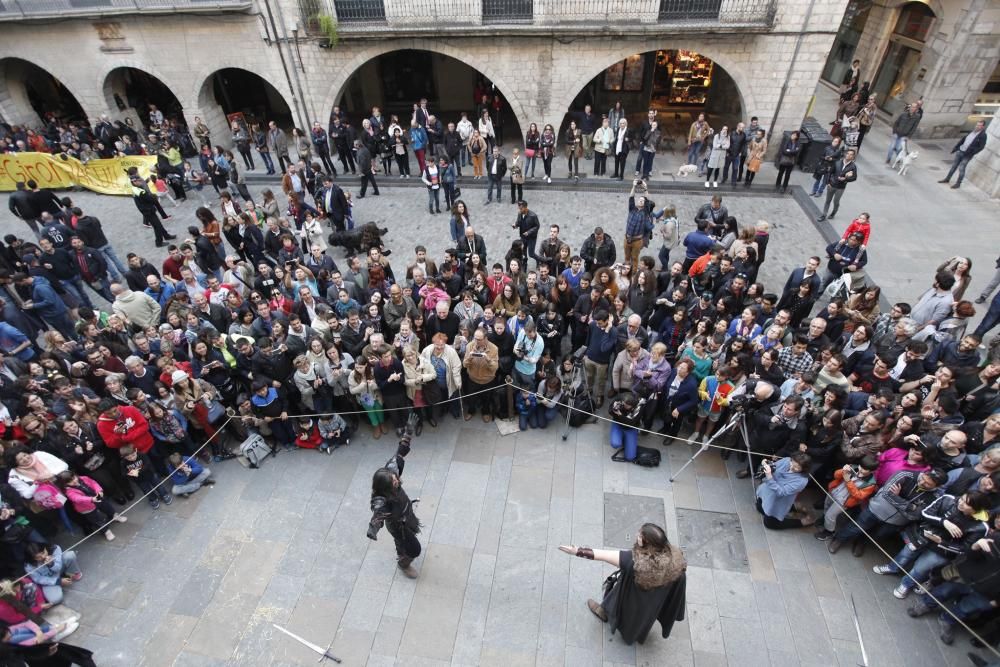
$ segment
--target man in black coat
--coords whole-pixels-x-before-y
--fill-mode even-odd
[[[834,218],[839,208],[840,201],[846,189],[848,183],[855,181],[858,176],[858,169],[855,159],[856,154],[855,150],[851,149],[846,152],[842,161],[835,161],[831,167],[828,188],[822,214],[818,217],[818,221]],[[827,214],[832,201],[833,211]]]
[[[132,188],[133,202],[142,215],[144,227],[151,227],[154,231],[156,247],[164,247],[164,240],[173,240],[177,236],[168,234],[157,215],[158,208],[156,199],[146,189],[139,187],[133,183]]]
[[[975,129],[956,143],[951,152],[956,155],[954,161],[945,178],[940,180],[939,183],[948,183],[957,169],[958,179],[951,189],[956,189],[960,187],[965,175],[966,168],[973,157],[985,148],[987,138],[985,130],[985,121],[981,120],[976,123]]]
[[[744,124],[739,122],[735,130],[729,134],[730,144],[727,150],[722,177],[725,182],[731,170],[731,184],[734,188],[737,182],[741,182],[743,179],[744,166],[748,151],[748,136],[744,128]]]
[[[316,200],[320,211],[325,214],[335,230],[342,232],[346,229],[345,222],[348,210],[348,206],[344,192],[334,181],[331,175],[323,178],[323,187],[317,195]]]
[[[520,238],[523,242],[527,255],[538,262],[542,262],[536,253],[537,236],[540,228],[540,222],[537,215],[529,209],[526,201],[522,200],[518,202],[518,216],[512,227],[517,229]]]
[[[471,225],[466,227],[465,232],[465,237],[456,244],[457,256],[461,263],[465,264],[473,254],[478,254],[484,267],[487,263],[486,248],[484,238],[476,233]]]
[[[355,140],[355,145],[357,156],[357,165],[361,180],[361,191],[358,197],[363,199],[366,195],[369,184],[372,186],[374,195],[379,196],[378,186],[375,180],[371,153],[361,140]]]
[[[76,218],[75,229],[76,234],[82,238],[85,246],[95,249],[101,254],[108,266],[108,270],[113,280],[118,280],[127,269],[121,262],[106,236],[99,218],[89,215],[85,215],[81,209],[75,207],[72,212]]]
[[[74,235],[71,239],[71,248],[69,252],[78,268],[81,281],[110,303],[115,300],[110,291],[110,284],[107,279],[108,265],[99,251],[91,247],[86,246],[82,238]]]
[[[496,188],[497,196],[497,203],[499,204],[502,198],[502,183],[507,171],[507,166],[506,159],[501,153],[499,147],[494,146],[492,154],[488,157],[487,164],[487,174],[489,183],[488,190],[488,198],[485,204],[490,204],[492,201],[494,186]]]
[[[40,238],[39,226],[37,221],[40,212],[36,203],[32,192],[27,189],[25,182],[19,181],[16,184],[16,191],[9,196],[8,206],[11,213],[16,217],[21,219],[30,227],[36,238]]]
[[[354,155],[351,148],[354,144],[355,138],[355,132],[349,125],[345,124],[339,116],[334,116],[330,125],[328,136],[332,142],[342,166],[342,171],[346,174],[348,170],[352,174],[356,174],[356,169]]]
[[[463,144],[460,134],[457,132],[455,123],[449,123],[443,137],[443,145],[445,153],[450,163],[455,165],[457,176],[461,177],[461,162],[459,158]]]
[[[41,189],[33,180],[29,180],[26,185],[31,191],[31,196],[32,200],[35,205],[39,215],[44,212],[48,212],[54,216],[60,216],[63,211],[62,203],[58,196],[51,190],[47,189]]]

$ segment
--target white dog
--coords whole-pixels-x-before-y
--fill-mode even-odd
[[[693,174],[696,174],[698,169],[697,165],[693,164],[686,164],[680,166],[676,174],[677,177],[686,177]]]
[[[915,150],[910,152],[901,151],[896,157],[892,165],[893,169],[896,169],[898,164],[899,166],[898,171],[900,176],[905,176],[905,175],[913,161],[915,161],[919,155],[919,151]]]

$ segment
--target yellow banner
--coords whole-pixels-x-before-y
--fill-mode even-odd
[[[85,164],[74,158],[35,152],[0,154],[0,191],[12,191],[16,189],[16,182],[34,180],[40,188],[61,189],[76,185],[105,194],[131,196],[132,192],[127,175],[127,170],[134,166],[144,178],[149,176],[150,168],[156,164],[156,156],[138,156],[91,160]]]

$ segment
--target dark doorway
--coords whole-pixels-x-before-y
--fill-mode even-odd
[[[288,105],[275,87],[257,74],[237,68],[227,68],[218,71],[212,75],[212,87],[215,100],[222,108],[227,117],[231,114],[242,113],[248,123],[258,122],[265,126],[268,121],[275,121],[279,127],[287,129],[294,126],[292,113]]]
[[[16,87],[23,87],[25,99],[32,110],[40,119],[44,120],[51,116],[64,121],[86,121],[86,115],[78,101],[62,82],[47,71],[30,62],[16,58],[2,60],[2,70],[5,83],[11,93],[15,93]]]
[[[149,126],[150,105],[155,105],[168,121],[174,120],[184,125],[183,107],[173,92],[157,77],[136,68],[124,67],[113,70],[109,75],[105,87],[114,106],[123,111],[129,108],[133,109],[144,125]]]
[[[502,92],[483,74],[460,60],[434,52],[418,50],[400,50],[383,54],[369,61],[356,70],[345,85],[338,104],[354,125],[360,126],[362,119],[369,117],[373,106],[378,106],[386,117],[397,116],[402,127],[408,127],[413,114],[413,106],[425,97],[428,102],[428,109],[439,118],[446,127],[449,122],[458,122],[464,111],[475,125],[478,118],[477,109],[481,103],[482,95],[500,96],[500,121],[503,133],[497,132],[505,141],[520,141],[522,131]],[[490,112],[496,128],[497,114],[495,110]]]

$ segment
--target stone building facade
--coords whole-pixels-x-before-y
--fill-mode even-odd
[[[341,21],[337,45],[325,49],[319,37],[307,35],[301,0],[224,0],[205,10],[206,3],[176,0],[177,12],[162,13],[132,9],[109,9],[101,14],[64,12],[56,22],[29,21],[0,9],[0,20],[7,21],[0,49],[0,116],[9,123],[38,123],[38,116],[25,94],[24,61],[53,75],[77,100],[88,118],[123,115],[116,101],[123,96],[123,68],[133,68],[154,76],[174,93],[189,125],[199,115],[220,139],[228,135],[223,112],[212,91],[212,74],[225,67],[254,72],[272,85],[288,106],[299,127],[327,121],[333,105],[339,101],[352,74],[375,56],[400,49],[421,49],[454,57],[488,77],[503,93],[523,130],[532,122],[559,125],[577,93],[607,67],[631,55],[658,49],[688,49],[706,55],[727,72],[738,87],[744,115],[758,115],[762,126],[779,131],[800,126],[848,0],[715,0],[715,16],[697,20],[662,21],[664,2],[606,0],[606,19],[584,15],[587,21],[569,20],[595,3],[578,0],[534,0],[534,20],[527,25],[496,23],[468,27],[467,0],[438,0],[436,18],[420,19],[405,0],[385,0],[384,24],[358,26]],[[336,0],[314,0],[321,9],[336,12]],[[767,10],[748,19],[744,7]],[[466,17],[452,26],[450,15]],[[137,0],[138,7],[155,2]]]

